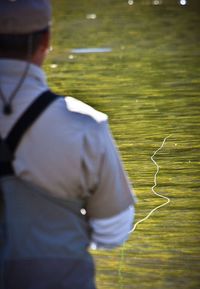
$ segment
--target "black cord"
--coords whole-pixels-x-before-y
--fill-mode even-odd
[[[1,87],[0,88],[0,96],[3,102],[3,113],[6,115],[10,115],[13,111],[12,106],[12,102],[15,97],[17,94],[17,93],[23,84],[27,75],[29,70],[31,57],[32,53],[32,33],[28,38],[28,44],[27,59],[27,63],[23,73],[18,83],[14,89],[11,94],[7,99],[4,94]]]

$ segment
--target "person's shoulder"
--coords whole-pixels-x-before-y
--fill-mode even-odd
[[[77,99],[70,96],[69,96],[65,98],[65,100],[67,107],[68,111],[74,115],[74,117],[76,117],[80,119],[81,121],[86,122],[92,124],[98,124],[103,122],[107,122],[108,118],[108,117],[106,114],[99,111],[95,109],[91,106]]]

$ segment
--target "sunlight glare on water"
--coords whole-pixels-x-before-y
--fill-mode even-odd
[[[162,1],[160,0],[154,0],[153,3],[153,5],[161,5],[162,3]]]
[[[86,19],[90,19],[93,20],[97,18],[97,15],[93,13],[92,14],[88,14],[86,15]]]
[[[180,0],[180,5],[184,5],[182,6],[187,5],[187,1],[185,0]]]
[[[128,4],[131,5],[135,4],[134,3],[134,1],[132,0],[128,0]]]

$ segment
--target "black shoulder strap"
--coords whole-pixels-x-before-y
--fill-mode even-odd
[[[14,153],[22,137],[26,131],[34,122],[38,117],[47,107],[51,103],[55,100],[58,96],[49,91],[46,91],[40,95],[27,109],[18,120],[11,130],[9,134],[5,140],[10,150]]]
[[[47,107],[49,105],[56,99],[60,97],[48,90],[43,93],[37,97],[35,101],[28,107],[22,115],[17,121],[11,130],[8,136],[4,139],[2,140],[0,137],[0,176],[6,175],[14,173],[12,167],[11,162],[13,158],[15,151],[21,140],[24,134],[39,116]]]

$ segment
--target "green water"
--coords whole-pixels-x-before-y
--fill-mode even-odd
[[[150,5],[151,1],[134,1],[134,5],[128,5],[127,1],[94,1],[74,1],[54,0],[54,19],[52,43],[53,47],[45,66],[48,75],[49,83],[56,92],[66,95],[72,95],[90,104],[109,115],[110,125],[136,193],[139,200],[136,210],[136,222],[144,217],[156,206],[165,202],[152,193],[156,168],[150,158],[160,146],[165,137],[169,136],[162,150],[154,157],[160,168],[157,178],[156,191],[170,198],[170,203],[156,212],[145,222],[138,226],[124,247],[109,251],[94,252],[97,268],[97,284],[99,289],[123,289],[127,288],[148,289],[182,288],[195,289],[200,287],[199,276],[200,262],[199,233],[200,153],[200,33],[200,12],[198,0],[184,6],[178,5],[176,0],[162,1],[164,5]],[[87,48],[90,47],[111,47],[112,53],[73,54],[69,51],[73,48]]]

